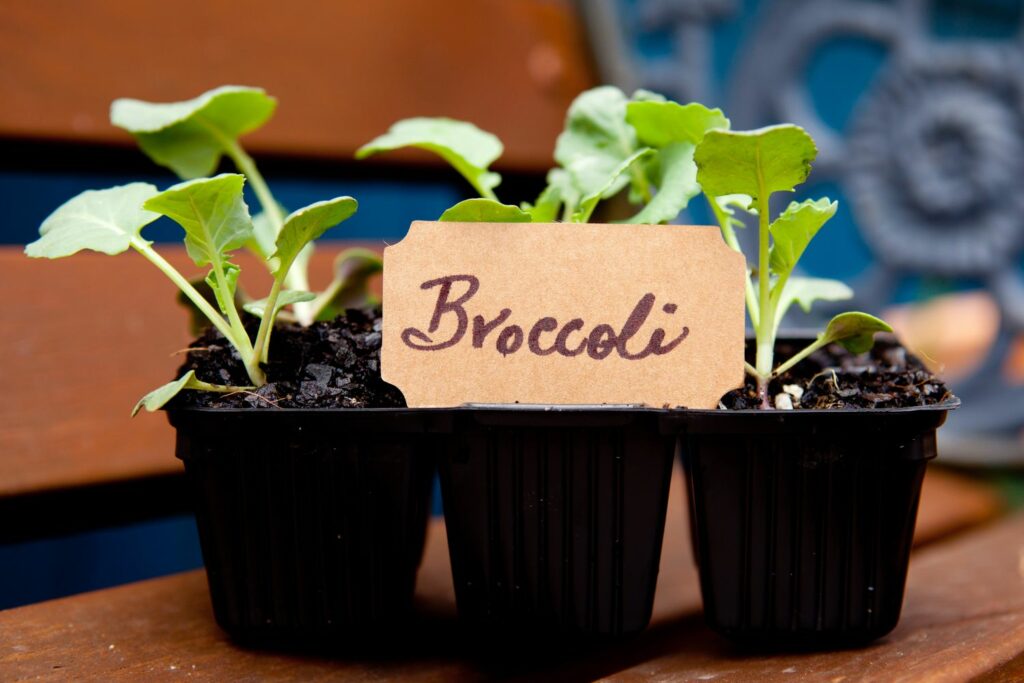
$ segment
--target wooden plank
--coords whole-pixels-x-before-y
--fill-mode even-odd
[[[173,432],[161,415],[143,415],[131,420],[128,412],[140,396],[172,378],[182,358],[173,354],[190,342],[185,311],[175,303],[175,287],[156,268],[135,253],[112,257],[87,252],[57,261],[27,259],[17,247],[0,250],[0,269],[7,305],[0,307],[0,347],[6,389],[16,400],[0,401],[0,498],[180,473],[181,465],[173,456]],[[312,283],[322,286],[329,282],[332,259],[341,247],[336,243],[316,251],[311,267]],[[268,275],[252,258],[239,254],[247,286],[257,292],[270,285]],[[184,274],[198,273],[181,248],[160,249]],[[380,249],[384,245],[362,245]]]
[[[130,144],[130,137],[108,124],[108,107],[114,98],[126,96],[162,101],[190,98],[218,84],[233,83],[262,86],[281,101],[273,122],[246,141],[254,151],[351,159],[353,151],[400,117],[442,115],[469,120],[499,135],[508,146],[500,166],[533,170],[546,169],[569,101],[594,81],[580,29],[570,0],[450,0],[442,5],[418,0],[394,0],[384,3],[327,0],[261,1],[245,4],[184,0],[174,3],[141,3],[130,0],[52,0],[40,3],[0,0],[0,101],[0,136]]]
[[[653,627],[633,640],[592,650],[538,658],[512,648],[503,661],[483,660],[463,643],[454,620],[453,594],[442,523],[433,522],[418,586],[422,620],[412,635],[394,641],[385,657],[311,656],[246,650],[233,645],[213,623],[203,573],[193,572],[0,612],[0,678],[10,681],[57,674],[74,679],[124,680],[141,677],[159,680],[183,674],[198,680],[324,680],[328,678],[469,681],[508,675],[525,680],[671,680],[819,680],[823,681],[898,680],[963,680],[989,672],[1008,681],[1024,648],[1024,594],[1021,590],[1024,516],[1018,516],[987,529],[919,551],[913,558],[903,619],[893,635],[865,649],[826,653],[766,655],[739,652],[701,625],[698,589],[688,542],[680,480],[676,472]]]
[[[589,680],[595,675],[608,675],[632,663],[631,646],[611,646],[601,655],[532,659],[526,652],[523,661],[488,662],[477,660],[462,642],[455,619],[454,596],[443,521],[432,521],[423,563],[416,585],[421,622],[411,636],[389,644],[388,658],[322,657],[251,651],[233,645],[213,622],[204,573],[197,571],[0,612],[0,680],[19,680],[57,673],[75,679],[127,680],[142,677],[160,680],[183,674],[197,680],[365,680],[464,681],[487,680],[500,673],[514,673],[532,680],[542,680],[550,670],[567,663],[585,665],[586,676],[559,673],[555,680]],[[674,477],[653,623],[668,622],[699,610],[700,599],[688,536],[681,470],[677,468]]]
[[[823,653],[752,656],[736,650],[712,633],[691,622],[666,630],[646,661],[612,677],[619,681],[659,680],[772,681],[812,680],[817,681],[965,681],[992,672],[994,681],[1009,674],[1020,674],[1024,647],[1024,591],[1020,590],[1024,572],[1024,516],[1018,515],[995,526],[921,551],[912,557],[902,619],[894,632],[878,643],[862,649]]]

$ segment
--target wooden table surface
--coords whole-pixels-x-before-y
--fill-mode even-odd
[[[738,651],[702,625],[697,577],[690,550],[680,472],[675,473],[652,627],[636,639],[593,651],[537,660],[512,650],[507,661],[476,659],[459,636],[443,522],[433,521],[418,584],[420,620],[412,635],[393,643],[390,658],[331,657],[259,652],[234,646],[213,622],[204,573],[196,571],[0,612],[0,681],[36,678],[172,680],[182,676],[198,680],[409,680],[452,681],[485,680],[499,675],[526,680],[673,680],[760,681],[965,680],[986,674],[992,680],[1015,680],[1024,670],[1024,516],[1017,516],[927,545],[913,554],[903,617],[895,632],[878,643],[863,649],[817,654],[754,655]]]

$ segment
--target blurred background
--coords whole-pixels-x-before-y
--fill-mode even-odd
[[[226,83],[261,86],[279,99],[277,114],[265,128],[243,140],[282,203],[294,207],[344,193],[359,198],[360,212],[334,236],[378,246],[401,239],[412,219],[434,219],[471,189],[428,154],[395,154],[355,163],[353,151],[402,117],[444,115],[471,121],[505,141],[499,197],[528,198],[540,191],[566,108],[577,93],[599,83],[654,89],[676,99],[723,107],[737,129],[791,120],[808,128],[822,149],[810,181],[800,194],[838,198],[841,209],[800,261],[810,275],[844,278],[858,291],[857,307],[884,315],[965,401],[941,434],[941,460],[997,487],[1012,501],[1024,498],[1019,475],[1024,459],[1024,141],[1024,3],[1013,0],[477,0],[355,2],[350,0],[234,3],[217,0],[180,0],[174,3],[86,0],[33,3],[0,0],[0,238],[5,300],[0,337],[8,395],[0,406],[0,608],[201,565],[169,430],[160,417],[126,419],[131,400],[167,378],[178,362],[173,356],[153,363],[152,339],[162,340],[168,352],[188,344],[184,314],[132,279],[148,270],[131,259],[30,263],[19,253],[52,209],[82,190],[146,179],[164,188],[177,180],[138,152],[130,136],[108,124],[108,106],[117,96],[174,102]],[[178,241],[176,227],[158,222],[149,239]],[[703,206],[694,206],[683,221],[708,222]]]

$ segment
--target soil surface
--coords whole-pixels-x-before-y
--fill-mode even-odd
[[[382,319],[379,310],[350,310],[330,322],[318,322],[306,328],[296,325],[278,325],[272,333],[268,363],[265,367],[268,383],[256,390],[231,394],[220,394],[198,391],[182,391],[169,407],[262,408],[329,408],[404,407],[406,402],[398,389],[382,380],[380,374],[380,356]],[[239,356],[219,332],[210,327],[202,336],[190,345],[190,350],[178,376],[191,369],[199,379],[212,383],[244,386],[250,384]],[[258,320],[247,321],[251,337],[255,336]]]
[[[942,380],[933,375],[918,358],[911,354],[893,338],[879,335],[872,350],[863,354],[852,354],[838,344],[832,344],[814,353],[769,385],[769,399],[775,407],[785,407],[786,398],[778,398],[783,393],[795,409],[878,408],[894,408],[937,404],[953,396]],[[732,410],[759,408],[755,379],[747,375],[745,387],[727,393],[721,400],[719,407]],[[776,364],[795,354],[803,346],[780,341],[776,348]],[[753,344],[748,341],[748,361],[752,362]]]

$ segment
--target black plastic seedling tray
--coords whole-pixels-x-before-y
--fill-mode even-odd
[[[329,644],[399,627],[410,613],[416,573],[422,556],[435,463],[435,443],[430,435],[447,422],[443,412],[405,409],[277,410],[169,409],[168,418],[177,431],[177,456],[184,462],[193,500],[215,618],[235,640],[260,645]]]
[[[706,621],[712,628],[733,640],[749,645],[772,647],[820,647],[858,645],[883,636],[894,628],[899,618],[920,492],[927,462],[936,456],[936,430],[960,401],[954,399],[937,406],[870,410],[681,411],[663,418],[682,435],[682,454],[688,481],[694,551],[699,569]]]
[[[452,430],[443,439],[439,465],[449,547],[459,615],[465,627],[473,633],[539,641],[556,636],[558,643],[570,639],[602,639],[632,634],[645,628],[650,619],[659,564],[675,442],[674,434],[663,431],[659,419],[665,411],[623,406],[499,406],[466,406],[452,411]]]

